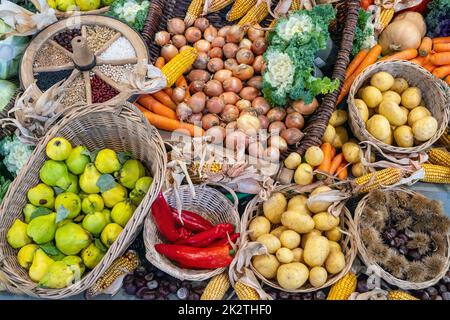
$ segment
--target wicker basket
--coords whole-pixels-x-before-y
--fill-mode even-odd
[[[214,224],[223,223],[231,223],[236,226],[236,230],[240,230],[240,220],[237,208],[238,200],[234,192],[230,189],[222,185],[219,186],[226,188],[234,197],[234,205],[219,191],[206,185],[194,185],[196,197],[192,197],[189,186],[184,184],[178,190],[182,205],[182,208],[195,212],[199,214]],[[146,258],[155,266],[159,269],[180,280],[200,281],[208,279],[223,272],[225,268],[201,270],[186,269],[178,267],[168,259],[157,252],[154,247],[155,244],[164,242],[154,222],[152,214],[149,214],[145,221],[143,237],[146,249]],[[176,198],[173,188],[165,192],[165,197],[169,205],[176,208]]]
[[[352,132],[360,141],[370,141],[374,143],[384,151],[393,154],[408,154],[421,152],[429,148],[436,142],[446,129],[449,120],[450,104],[450,90],[447,84],[437,79],[429,72],[416,64],[406,61],[382,61],[372,65],[363,71],[355,80],[350,90],[348,99],[349,111],[349,121]],[[390,73],[395,77],[401,77],[405,78],[410,86],[415,86],[420,88],[427,107],[438,122],[438,129],[431,139],[417,146],[409,148],[403,148],[386,144],[373,137],[367,130],[364,122],[361,118],[355,106],[355,97],[357,92],[368,80],[372,75],[381,71],[385,71]]]
[[[54,126],[37,146],[30,158],[10,187],[0,207],[0,280],[6,281],[5,286],[8,291],[25,294],[36,297],[54,299],[59,299],[78,294],[87,289],[101,276],[114,260],[122,254],[132,242],[141,229],[145,216],[149,211],[152,203],[162,186],[167,161],[163,142],[156,129],[148,123],[134,106],[128,103],[117,106],[108,106],[102,105],[73,109],[58,124]],[[23,219],[22,210],[27,202],[27,190],[39,183],[39,171],[46,159],[45,148],[47,143],[55,136],[62,136],[68,139],[74,145],[85,145],[90,151],[105,148],[110,148],[116,151],[131,152],[132,157],[141,160],[154,178],[151,188],[116,241],[111,246],[99,264],[79,281],[63,289],[47,289],[39,288],[29,277],[27,271],[18,264],[17,257],[17,250],[12,249],[6,241],[6,234],[15,219]]]
[[[312,287],[309,283],[298,289],[292,290],[288,290],[279,286],[276,282],[267,279],[263,276],[254,268],[252,264],[250,266],[252,270],[259,279],[267,285],[282,291],[297,293],[302,293],[313,292],[330,286],[343,277],[350,269],[356,256],[355,228],[353,220],[348,209],[345,206],[343,212],[340,217],[341,223],[340,227],[343,231],[343,236],[340,242],[345,258],[346,263],[344,269],[340,272],[328,278],[328,280],[321,287]],[[244,242],[252,241],[248,237],[248,226],[252,219],[259,215],[263,215],[262,210],[262,205],[263,201],[259,196],[255,196],[248,204],[242,217],[241,228],[241,234],[245,234]],[[291,198],[296,195],[303,194],[302,192],[298,192],[295,185],[290,185],[288,186],[281,186],[275,189],[274,192],[280,192],[284,194],[287,199]]]
[[[78,15],[83,15],[94,14],[98,15],[100,14],[104,14],[109,11],[109,6],[106,6],[98,9],[87,11],[69,11],[63,12],[55,9],[56,13],[55,13],[57,18],[60,19],[62,19]]]
[[[390,284],[405,290],[417,290],[426,288],[434,285],[443,277],[444,277],[450,266],[450,238],[447,234],[447,257],[445,267],[432,279],[428,281],[417,283],[403,280],[395,277],[384,269],[378,264],[369,258],[366,247],[360,236],[360,220],[365,208],[369,195],[367,195],[360,200],[355,210],[354,216],[354,220],[356,227],[357,234],[356,240],[359,256],[364,264],[371,267],[372,271]],[[406,189],[396,189],[412,194],[417,194],[414,191]]]

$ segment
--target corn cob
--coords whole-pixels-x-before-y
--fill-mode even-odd
[[[267,17],[269,13],[268,7],[267,3],[263,2],[262,2],[258,5],[256,5],[248,11],[246,15],[243,17],[241,19],[238,23],[238,25],[254,25],[255,23],[259,23]]]
[[[300,0],[293,0],[291,4],[290,10],[294,11],[296,10],[300,10],[301,2]]]
[[[236,0],[213,0],[212,4],[210,6],[207,11],[209,13],[211,13],[216,12],[221,10],[227,6],[235,1]]]
[[[180,76],[182,76],[185,71],[193,64],[197,57],[197,50],[191,47],[179,53],[171,60],[161,68],[162,73],[166,76],[167,82],[167,86],[168,88],[172,86]]]
[[[229,12],[228,12],[226,17],[227,21],[233,21],[242,17],[253,7],[256,5],[257,0],[236,0],[233,5]]]
[[[387,26],[391,21],[394,15],[394,9],[392,8],[388,9],[382,9],[379,18],[379,24],[380,32],[386,28]]]
[[[390,291],[388,294],[388,300],[419,300],[419,299],[403,291],[397,290],[393,291]]]
[[[111,265],[97,281],[86,292],[86,297],[90,298],[102,293],[106,293],[108,288],[110,288],[114,283],[120,279],[122,280],[125,275],[134,271],[139,265],[139,258],[136,252],[132,250],[129,250],[122,256],[113,261]],[[122,281],[120,281],[120,286],[117,288],[121,288]]]
[[[450,167],[450,153],[444,149],[440,148],[432,148],[428,153],[429,158],[428,161],[432,164]]]
[[[229,278],[227,272],[224,272],[220,274],[215,276],[210,280],[203,293],[200,299],[201,300],[222,300],[226,293],[230,287],[230,285]]]
[[[192,0],[188,8],[184,21],[186,25],[187,26],[191,26],[194,22],[201,14],[203,10],[204,0]]]
[[[363,186],[360,192],[365,193],[377,189],[382,186],[391,185],[400,181],[403,175],[401,170],[397,168],[388,168],[372,173],[367,174],[355,179],[355,183],[360,186]],[[376,178],[372,178],[374,174]],[[367,183],[372,180],[370,184]]]
[[[423,164],[422,167],[423,168],[425,172],[425,177],[420,181],[432,183],[450,184],[450,167],[441,166],[432,164]]]
[[[442,135],[439,139],[438,142],[448,150],[450,150],[450,131],[447,129]]]
[[[235,286],[234,288],[236,293],[239,300],[260,300],[259,294],[258,294],[256,290],[251,287],[248,286],[239,281],[238,281]]]
[[[355,274],[349,271],[345,276],[332,285],[328,295],[327,300],[347,300],[354,291],[355,293],[357,282],[357,278]]]

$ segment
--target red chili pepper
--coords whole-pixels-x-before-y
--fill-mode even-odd
[[[155,220],[158,229],[161,233],[168,241],[173,242],[177,241],[181,236],[179,232],[176,228],[176,221],[171,213],[170,208],[165,199],[161,191],[151,206],[153,216]]]
[[[233,255],[235,254],[235,250],[231,249],[228,244],[217,246],[204,248],[200,248],[174,244],[156,244],[155,247],[156,251],[174,261],[187,268],[209,269],[213,269],[225,267],[229,265],[233,259]]]
[[[206,231],[201,232],[187,239],[177,241],[176,244],[193,246],[196,247],[204,247],[208,246],[215,241],[219,239],[226,238],[226,236],[234,231],[234,226],[229,223],[225,224],[219,224],[212,228]]]
[[[235,243],[238,238],[239,238],[240,234],[241,233],[235,233],[229,236],[230,239],[227,237],[224,238],[213,242],[210,246],[216,246],[226,244],[230,242]]]
[[[177,210],[171,207],[171,212],[177,223],[185,227],[186,228],[196,232],[200,232],[205,231],[213,227],[213,225],[207,220],[198,214],[187,210],[182,210],[181,215],[181,221]]]
[[[194,235],[194,233],[190,230],[184,227],[180,227],[176,229],[178,230],[177,231],[180,236],[179,240],[186,239],[188,239]]]

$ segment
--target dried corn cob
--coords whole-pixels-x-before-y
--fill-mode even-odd
[[[397,290],[393,291],[390,291],[388,294],[388,300],[419,300],[419,299],[403,291]]]
[[[394,10],[393,8],[387,9],[383,9],[385,8],[381,9],[381,14],[380,14],[378,23],[380,30],[380,32],[386,28],[387,26],[391,21],[394,15]]]
[[[192,47],[189,48],[179,53],[171,60],[161,68],[162,73],[166,76],[167,82],[167,86],[168,88],[172,86],[180,76],[182,76],[185,71],[193,64],[196,59],[198,54],[196,49]]]
[[[432,148],[428,153],[429,159],[428,161],[432,164],[450,167],[450,153],[444,149],[440,148]]]
[[[245,16],[241,18],[241,19],[238,23],[238,25],[252,25],[256,23],[259,23],[267,17],[269,13],[269,11],[267,3],[263,2],[262,2],[258,5],[256,5],[249,10]]]
[[[106,293],[114,294],[121,287],[123,279],[125,275],[134,271],[139,265],[139,258],[136,252],[132,250],[129,250],[122,256],[113,261],[111,265],[97,281],[86,292],[86,297],[89,298],[93,297],[99,294]]]
[[[235,286],[234,288],[239,300],[260,300],[260,299],[259,295],[256,290],[251,287],[248,286],[239,281],[238,281]]]
[[[242,17],[253,7],[255,6],[257,1],[255,0],[236,0],[229,12],[227,14],[226,19],[229,21],[233,21]]]
[[[387,168],[382,170],[372,173],[367,174],[355,179],[355,183],[360,186],[363,186],[360,192],[365,193],[379,188],[383,186],[391,185],[400,181],[403,177],[403,173],[401,169],[395,168]],[[375,178],[372,177],[375,175]]]
[[[210,280],[203,293],[200,299],[203,300],[222,300],[226,293],[230,287],[229,277],[227,272],[224,272],[220,274],[215,276]]]
[[[442,135],[439,139],[438,142],[448,150],[450,150],[450,132],[448,128]]]
[[[207,11],[209,13],[211,13],[216,12],[221,10],[235,1],[236,0],[213,0],[210,6]]]
[[[432,164],[423,164],[422,167],[423,168],[425,172],[425,177],[420,181],[432,183],[450,184],[450,167],[446,167]]]
[[[332,285],[328,295],[327,300],[347,300],[354,291],[355,293],[357,282],[357,278],[355,274],[349,271],[345,276]]]
[[[290,10],[294,11],[296,10],[300,10],[301,5],[301,1],[299,0],[293,0],[291,4]]]
[[[186,25],[187,26],[191,26],[194,22],[201,14],[203,10],[204,0],[192,0],[188,8],[184,21]]]

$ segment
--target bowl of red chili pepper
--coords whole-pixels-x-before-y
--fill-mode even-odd
[[[176,190],[171,189],[158,195],[151,208],[151,212],[146,218],[144,226],[144,239],[146,250],[146,257],[153,265],[174,277],[181,280],[200,281],[208,279],[224,271],[236,255],[238,239],[239,239],[240,219],[237,207],[237,198],[233,191],[221,185],[230,192],[235,200],[234,204],[222,193],[216,189],[206,185],[194,185],[195,195],[191,195],[191,189],[187,184]]]

